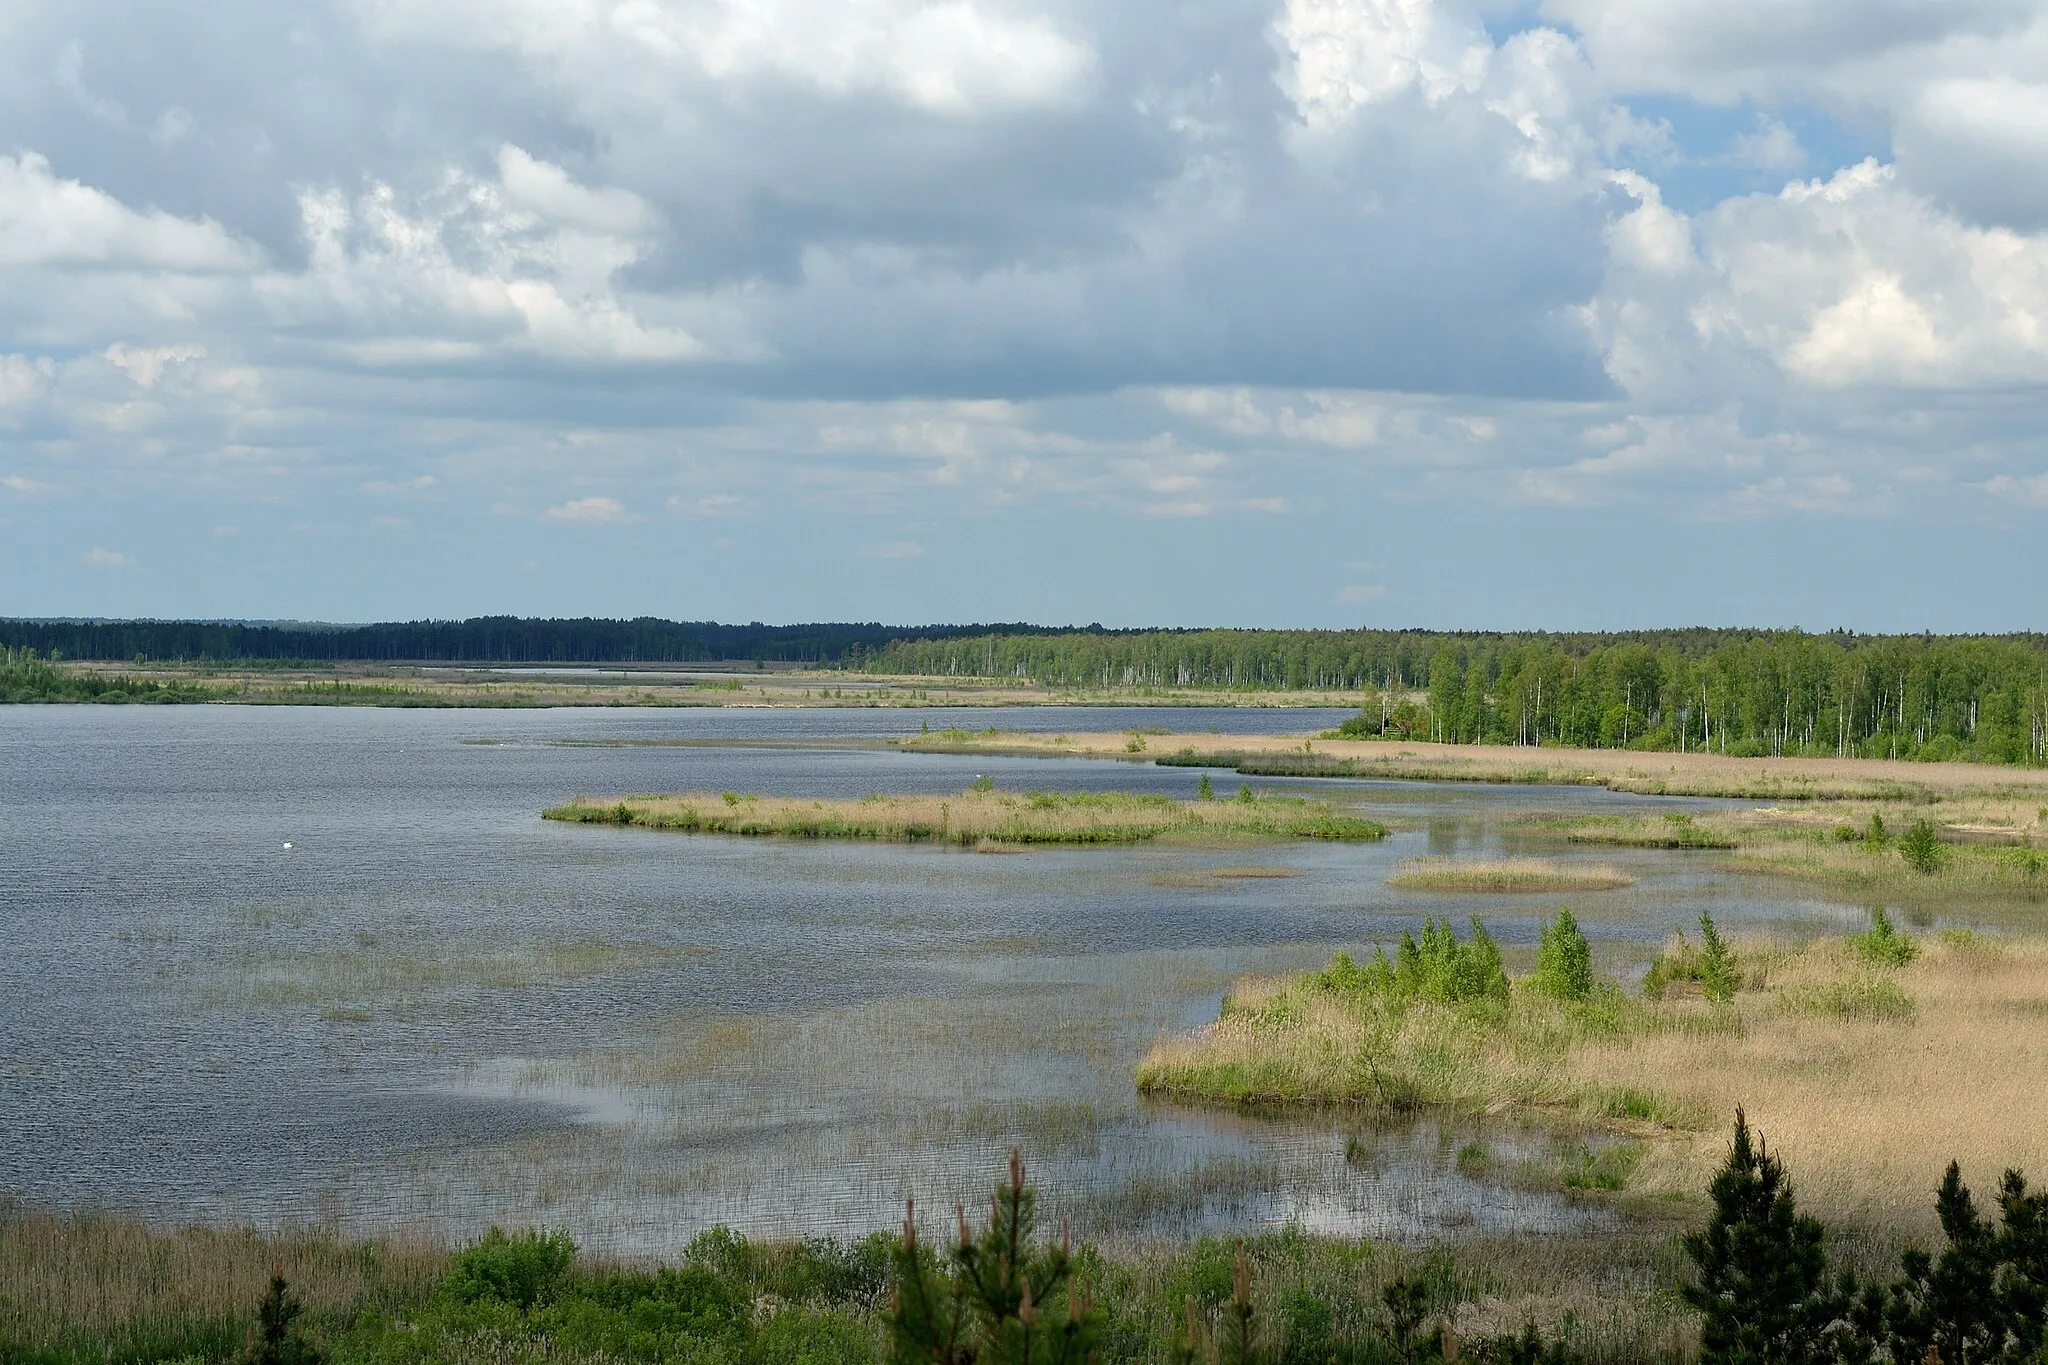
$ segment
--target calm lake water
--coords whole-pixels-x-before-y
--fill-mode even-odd
[[[1528,845],[1507,813],[1709,805],[1576,789],[1255,780],[1358,805],[1398,831],[1381,844],[1049,851],[1003,857],[920,847],[708,838],[542,823],[538,811],[568,796],[703,788],[819,796],[959,791],[984,772],[1005,788],[1137,790],[1192,797],[1200,772],[1124,762],[911,755],[852,744],[936,724],[1045,730],[1303,731],[1335,724],[1342,713],[1264,710],[579,710],[502,712],[210,707],[0,707],[0,1189],[46,1206],[100,1206],[168,1221],[233,1220],[470,1235],[493,1222],[561,1225],[603,1249],[660,1253],[717,1222],[760,1234],[856,1234],[895,1223],[908,1193],[930,1209],[975,1202],[1019,1142],[1050,1207],[1090,1230],[1174,1233],[1293,1221],[1313,1229],[1416,1238],[1463,1230],[1570,1227],[1596,1216],[1557,1199],[1465,1180],[1454,1157],[1474,1131],[1425,1123],[1375,1131],[1342,1118],[1278,1122],[1139,1102],[1130,1073],[1154,1037],[1208,1021],[1236,975],[1317,965],[1334,949],[1390,941],[1427,914],[1482,915],[1506,947],[1530,945],[1551,898],[1403,894],[1384,885],[1395,863],[1421,853],[1499,853]],[[1631,890],[1576,898],[1589,935],[1642,962],[1671,929],[1709,908],[1722,922],[1861,923],[1863,912],[1727,875],[1710,855],[1599,850],[1641,879]],[[1201,884],[1200,868],[1252,862],[1300,876]],[[1494,1129],[1475,1136],[1500,1148],[1542,1148],[1547,1136]]]

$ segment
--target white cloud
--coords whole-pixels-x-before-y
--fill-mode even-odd
[[[574,500],[547,509],[543,515],[549,520],[578,525],[619,525],[637,521],[637,517],[630,515],[620,501],[607,496],[593,496]]]
[[[1484,77],[1492,47],[1473,15],[1453,13],[1450,6],[1426,0],[1286,0],[1274,29],[1291,60],[1282,81],[1302,119],[1312,130],[1339,123],[1361,108],[1416,89],[1432,102],[1476,89]]]
[[[535,61],[566,71],[605,70],[619,87],[642,89],[692,74],[722,82],[800,81],[832,96],[876,92],[926,110],[952,115],[991,105],[1044,103],[1069,98],[1093,69],[1093,53],[1042,16],[1013,16],[997,5],[955,0],[654,0],[615,8],[537,0],[457,0],[428,8],[389,0],[360,0],[359,6],[379,36],[429,36],[445,42],[510,44]]]
[[[1379,601],[1387,596],[1387,586],[1380,584],[1365,584],[1363,585],[1348,585],[1340,589],[1336,595],[1336,600],[1341,603],[1349,604]]]
[[[86,552],[81,561],[91,567],[99,568],[120,569],[134,567],[137,561],[125,554],[99,547],[95,547]]]
[[[13,157],[0,155],[0,267],[98,266],[202,272],[251,270],[258,262],[258,252],[209,220],[194,221],[157,211],[137,213],[107,194],[74,180],[58,179],[46,158],[31,151]]]
[[[117,343],[103,351],[104,358],[127,374],[135,384],[145,389],[154,387],[169,367],[181,365],[206,357],[205,346],[194,343],[164,346],[131,348]]]

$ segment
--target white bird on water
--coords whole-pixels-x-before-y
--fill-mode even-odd
[[[283,850],[290,851],[294,845],[292,843],[287,841],[282,846]]]

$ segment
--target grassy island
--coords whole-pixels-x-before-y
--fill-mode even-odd
[[[1665,951],[1638,992],[1592,976],[1583,938],[1550,925],[1535,974],[1510,981],[1483,926],[1461,940],[1445,922],[1362,964],[1342,952],[1319,972],[1238,982],[1213,1025],[1154,1045],[1137,1076],[1147,1094],[1251,1105],[1340,1105],[1370,1110],[1525,1116],[1630,1135],[1640,1145],[1616,1180],[1652,1198],[1694,1188],[1724,1148],[1718,1130],[1739,1103],[1772,1133],[1775,1146],[1814,1175],[1801,1194],[1836,1213],[1879,1225],[1923,1218],[1919,1173],[1957,1158],[1976,1171],[2040,1164],[2030,1136],[2048,1128],[2048,1095],[2037,1082],[2048,1062],[2048,944],[1953,932],[1917,937],[1898,932],[1881,913],[1870,931],[1796,947],[1680,938]]]
[[[1495,893],[1543,893],[1612,890],[1634,885],[1636,879],[1611,866],[1530,858],[1494,859],[1455,859],[1425,856],[1403,863],[1387,884],[1403,889]]]
[[[1090,792],[1004,792],[979,783],[954,797],[873,795],[855,800],[827,800],[703,792],[596,799],[580,797],[543,813],[550,820],[708,834],[1004,845],[1128,844],[1163,838],[1202,840],[1218,838],[1376,840],[1386,835],[1385,825],[1342,812],[1326,801],[1254,796],[1246,789],[1237,799],[1180,801],[1165,796]]]

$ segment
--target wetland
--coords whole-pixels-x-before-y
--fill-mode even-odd
[[[1372,1282],[1453,1255],[1470,1280],[1460,1322],[1628,1312],[1611,1342],[1682,1339],[1672,1239],[1724,1145],[1720,1109],[1743,1101],[1822,1207],[1882,1250],[1926,1230],[1939,1159],[2023,1163],[2040,1012],[2033,793],[2001,775],[1974,794],[1901,804],[1882,772],[1770,777],[1757,762],[1645,792],[1609,781],[1419,781],[1401,774],[1240,774],[1204,800],[1214,768],[1173,762],[1183,748],[1313,758],[1342,713],[1235,710],[1158,712],[999,710],[958,714],[969,743],[919,734],[885,710],[370,710],[0,707],[0,1081],[1,1254],[166,1256],[203,1243],[250,1303],[266,1257],[304,1267],[309,1293],[352,1304],[381,1275],[431,1281],[453,1247],[495,1226],[560,1228],[597,1258],[674,1260],[717,1226],[771,1244],[828,1236],[848,1247],[901,1221],[904,1201],[976,1207],[1011,1147],[1024,1149],[1046,1220],[1066,1219],[1166,1296],[1209,1239],[1237,1237],[1308,1275],[1360,1277],[1355,1248],[1380,1248]],[[1510,1045],[1459,1030],[1471,1019],[1367,1011],[1336,955],[1360,972],[1412,935],[1470,943],[1476,916],[1500,962]],[[1613,1018],[1530,994],[1546,928],[1569,903]],[[1422,1068],[1400,1078],[1414,1104],[1319,1066],[1339,1032],[1374,1032],[1388,1059],[1448,1058],[1441,1094]],[[1723,1009],[1699,998],[1673,945],[1706,914],[1725,932],[1750,984]],[[1215,1053],[1264,1028],[1288,1074],[1233,1090]],[[1881,907],[1925,950],[1880,968],[1852,947]],[[1942,830],[1936,866],[1920,872],[1902,850],[1920,811]],[[389,1248],[373,1274],[348,1259],[356,1238]],[[907,834],[944,804],[948,838]],[[819,811],[849,824],[841,838],[801,827]],[[1956,1086],[2001,1073],[2023,1090]]]

